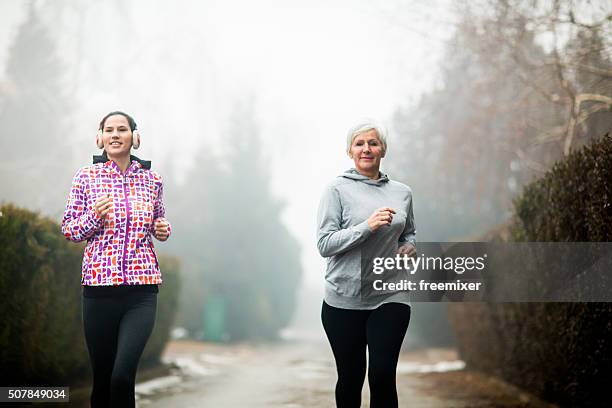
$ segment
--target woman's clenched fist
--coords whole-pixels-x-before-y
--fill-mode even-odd
[[[160,241],[165,241],[168,239],[169,235],[168,222],[163,218],[157,218],[154,223],[154,237]]]
[[[395,210],[391,208],[387,207],[383,207],[374,211],[374,212],[367,221],[370,228],[373,232],[382,226],[391,224],[393,218],[393,214],[395,214]]]
[[[97,199],[94,205],[94,209],[97,214],[100,218],[105,218],[107,214],[110,210],[112,207],[112,200],[108,194],[104,194]]]

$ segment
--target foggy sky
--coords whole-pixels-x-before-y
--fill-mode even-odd
[[[108,111],[119,109],[133,114],[142,130],[143,141],[139,156],[153,160],[158,171],[165,175],[166,182],[181,183],[184,172],[192,165],[206,166],[207,158],[231,149],[218,134],[228,127],[227,119],[233,106],[245,98],[254,98],[263,142],[263,153],[270,161],[273,190],[288,204],[282,218],[301,244],[307,286],[323,287],[324,262],[315,249],[315,218],[320,192],[334,177],[353,165],[345,154],[345,132],[358,118],[371,117],[388,124],[395,109],[416,102],[422,93],[435,87],[444,39],[452,33],[452,12],[447,2],[392,2],[386,5],[363,1],[209,1],[188,1],[172,2],[135,0],[88,3],[69,0],[60,15],[45,1],[35,2],[35,6],[52,30],[59,54],[66,66],[66,86],[76,94],[75,111],[66,113],[74,132],[66,137],[73,143],[71,172],[88,162],[91,153],[95,153],[94,136],[99,118]],[[23,0],[3,0],[0,4],[0,62],[4,68],[9,47],[18,27],[27,15]],[[393,139],[402,136],[391,134],[389,149],[393,149]],[[65,181],[66,192],[70,181]]]

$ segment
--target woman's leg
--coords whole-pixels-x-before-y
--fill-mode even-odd
[[[323,302],[322,311],[322,322],[335,358],[338,376],[335,392],[336,404],[338,408],[359,408],[361,403],[361,395],[366,369],[366,323],[369,310],[354,310],[335,308]]]
[[[122,310],[121,306],[116,299],[108,298],[87,298],[83,297],[83,314],[84,332],[93,373],[93,385],[90,402],[92,408],[105,407],[110,407],[111,378],[117,347],[117,336]]]
[[[135,407],[134,387],[136,374],[139,361],[145,346],[154,326],[156,313],[157,299],[157,293],[136,293],[125,297],[125,311],[120,323],[117,345],[117,351],[111,378],[111,407]]]
[[[398,402],[396,386],[396,369],[401,347],[410,319],[411,309],[408,305],[397,303],[386,303],[371,312],[367,322],[367,337],[369,357],[368,379],[370,388],[370,408],[393,408],[398,407]]]

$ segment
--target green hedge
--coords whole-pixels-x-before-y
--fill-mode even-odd
[[[469,367],[499,376],[550,401],[569,406],[595,406],[608,392],[609,380],[612,376],[612,303],[503,303],[499,304],[450,304],[451,321],[457,336],[459,352]],[[534,242],[573,241],[612,241],[612,138],[606,136],[592,145],[574,153],[554,166],[543,178],[526,187],[523,193],[515,202],[516,217],[513,222],[487,237],[504,240],[509,236],[516,241]],[[520,279],[521,270],[516,277]]]
[[[83,249],[83,244],[75,244],[65,240],[58,224],[35,213],[7,204],[0,207],[0,317],[2,324],[0,331],[0,383],[7,385],[25,385],[30,384],[63,385],[90,375],[90,371],[82,325],[80,274]],[[150,361],[157,361],[166,341],[176,309],[176,299],[179,284],[178,265],[175,259],[161,259],[165,283],[160,290],[156,328],[152,337],[145,358]]]
[[[584,242],[589,241],[604,242],[612,240],[612,136],[608,135],[596,143],[572,154],[561,162],[557,162],[543,178],[526,187],[523,193],[514,203],[518,219],[513,232],[516,241],[563,242]]]

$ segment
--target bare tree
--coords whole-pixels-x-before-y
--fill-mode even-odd
[[[393,125],[401,136],[399,154],[390,154],[398,175],[413,186],[427,204],[420,216],[432,234],[428,239],[445,239],[475,234],[505,220],[511,213],[512,200],[525,184],[540,176],[571,151],[607,133],[611,127],[610,99],[612,95],[610,16],[603,11],[568,2],[548,2],[537,0],[530,2],[484,0],[480,2],[465,2],[458,5],[455,35],[447,42],[442,64],[441,86],[422,97],[418,105],[397,112]]]
[[[610,58],[612,50],[612,13],[596,6],[595,2],[555,1],[532,1],[528,6],[523,2],[506,0],[501,2],[489,1],[485,3],[487,8],[494,10],[495,18],[487,23],[489,40],[482,46],[490,50],[494,48],[508,52],[516,63],[515,67],[524,84],[541,94],[550,103],[559,105],[564,111],[563,124],[542,131],[536,137],[538,141],[549,142],[555,140],[562,142],[564,155],[568,155],[576,144],[576,136],[586,135],[589,121],[597,112],[612,111],[612,62]],[[552,50],[545,55],[536,58],[526,50],[523,39],[527,36],[542,40]],[[536,72],[548,73],[549,78],[544,78]],[[587,83],[585,73],[589,77]]]

